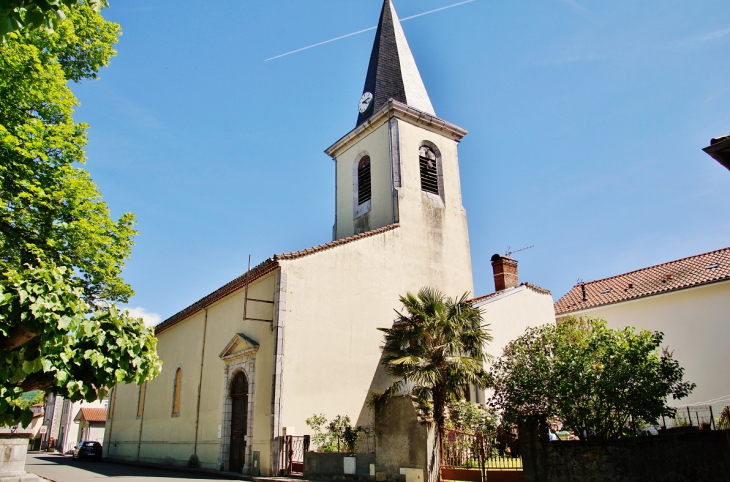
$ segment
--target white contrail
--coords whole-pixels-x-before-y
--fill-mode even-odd
[[[304,47],[285,53],[266,59],[265,62],[283,57],[305,50],[352,36],[372,30],[376,29],[377,25],[372,27],[368,28],[341,36]],[[401,22],[433,13],[458,6],[476,1],[477,0],[466,0],[457,3],[414,15],[400,19]]]

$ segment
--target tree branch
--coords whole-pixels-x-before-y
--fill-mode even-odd
[[[8,336],[0,338],[0,347],[8,351],[14,350],[26,343],[37,336],[37,334],[28,330],[24,324],[18,324],[10,330]]]
[[[37,372],[30,375],[21,382],[20,381],[19,385],[23,390],[25,392],[35,390],[45,390],[51,388],[53,385],[53,376],[49,374],[41,372]]]

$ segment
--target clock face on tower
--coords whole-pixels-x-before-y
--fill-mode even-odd
[[[359,112],[362,114],[366,112],[368,110],[373,99],[373,95],[369,92],[365,92],[362,96],[359,102]]]

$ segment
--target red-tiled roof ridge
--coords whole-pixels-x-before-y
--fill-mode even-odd
[[[554,304],[556,314],[563,314],[584,309],[607,305],[721,281],[730,280],[730,247],[727,247],[650,266],[625,273],[583,283],[577,284]],[[585,286],[588,300],[583,301],[581,286]],[[717,262],[719,267],[710,270],[706,267]]]
[[[164,321],[155,326],[155,334],[158,334],[176,324],[182,320],[202,310],[206,307],[242,288],[247,282],[250,283],[276,270],[279,266],[277,261],[272,256],[250,270],[250,273],[245,273],[173,315]]]
[[[551,291],[540,287],[531,283],[527,282],[524,282],[519,285],[521,286],[525,286],[541,294],[552,295]]]
[[[509,290],[504,290],[502,291],[496,292],[484,295],[467,300],[467,302],[472,304],[480,302],[495,296],[499,294],[507,292]],[[552,295],[551,291],[542,288],[528,282],[523,282],[518,286],[524,286],[532,290],[541,294]]]
[[[101,408],[81,407],[81,412],[83,419],[89,422],[105,422],[107,417],[107,408]]]
[[[358,240],[376,235],[396,229],[401,225],[395,223],[372,230],[330,242],[307,249],[289,253],[278,254],[273,257],[277,260],[288,260],[301,258],[312,254],[334,248],[341,245],[350,243]]]
[[[242,288],[246,285],[278,269],[280,260],[287,261],[301,258],[359,240],[380,234],[399,228],[400,224],[396,223],[337,240],[303,250],[293,252],[274,255],[251,269],[248,281],[246,273],[238,277],[163,321],[155,327],[155,334],[158,334],[197,312]]]
[[[474,304],[485,300],[497,295],[501,293],[502,292],[495,292],[489,294],[483,295],[467,300],[467,303]]]

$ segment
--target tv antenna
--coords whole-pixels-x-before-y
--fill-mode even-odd
[[[508,246],[508,248],[505,254],[505,256],[509,256],[508,257],[515,253],[527,250],[535,247],[535,245],[532,245],[530,246],[514,250],[511,250],[511,246]]]

